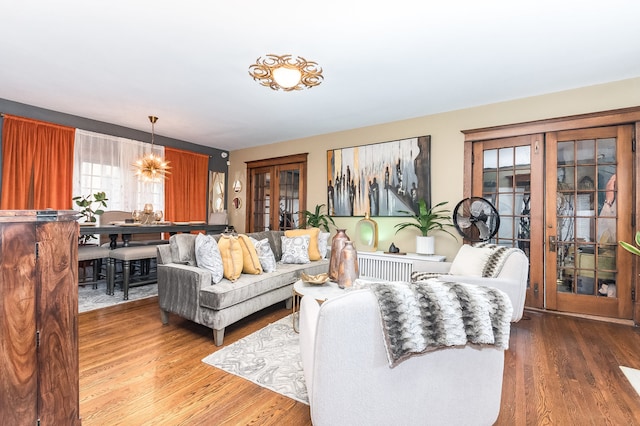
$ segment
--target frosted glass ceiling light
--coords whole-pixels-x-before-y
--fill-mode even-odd
[[[249,67],[249,73],[254,80],[258,81],[261,85],[269,87],[274,90],[282,90],[286,91],[301,90],[304,88],[310,88],[319,85],[323,80],[322,70],[316,62],[308,61],[300,56],[295,58],[290,55],[279,55],[269,54],[264,57],[259,57],[256,62]]]

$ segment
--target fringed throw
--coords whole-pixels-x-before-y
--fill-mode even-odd
[[[393,368],[408,357],[430,351],[453,346],[463,346],[467,344],[490,345],[503,350],[508,348],[512,307],[510,300],[505,293],[495,288],[473,285],[446,282],[435,279],[412,284],[400,282],[386,283],[369,283],[369,287],[377,298],[381,313],[384,337],[389,365]]]

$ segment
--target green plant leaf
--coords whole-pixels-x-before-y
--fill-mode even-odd
[[[449,210],[442,208],[447,202],[441,202],[428,209],[425,199],[420,199],[418,207],[418,213],[403,210],[398,212],[409,215],[412,221],[402,222],[395,225],[396,233],[408,227],[414,227],[418,229],[423,236],[428,236],[431,231],[442,231],[450,235],[455,238],[455,236],[444,227],[453,226]]]

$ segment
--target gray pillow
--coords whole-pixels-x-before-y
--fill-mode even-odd
[[[302,235],[298,236],[292,237],[281,236],[282,246],[282,253],[281,262],[284,264],[304,264],[310,262],[308,250],[310,241],[310,235]]]
[[[318,236],[318,247],[320,255],[322,259],[326,259],[326,257],[328,249],[328,241],[330,236],[330,232],[320,232]]]
[[[276,271],[276,260],[273,252],[268,237],[261,240],[258,240],[252,237],[249,237],[255,248],[264,273],[272,272]]]
[[[172,262],[194,266],[196,265],[195,250],[195,240],[196,236],[192,234],[176,234],[171,236],[169,240]]]
[[[216,240],[210,235],[198,234],[195,241],[195,251],[196,263],[198,267],[208,270],[212,273],[212,282],[215,284],[219,283],[223,277],[223,264],[220,252]]]

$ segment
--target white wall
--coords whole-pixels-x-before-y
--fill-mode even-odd
[[[463,167],[463,130],[510,124],[636,106],[640,106],[640,78],[636,78],[544,95],[465,109],[362,128],[235,151],[230,152],[229,183],[239,178],[243,183],[243,190],[238,194],[242,199],[242,207],[236,210],[229,206],[229,220],[240,232],[244,232],[245,223],[246,161],[308,152],[307,209],[313,209],[316,204],[326,204],[326,150],[395,140],[431,134],[431,153],[432,205],[446,200],[451,211],[462,197],[464,172]],[[406,230],[396,235],[394,227],[403,218],[373,218],[379,223],[379,249],[387,249],[392,241],[404,251],[411,252],[415,250],[415,230]],[[442,232],[436,235],[436,251],[451,260],[461,243]],[[335,217],[336,224],[347,229],[347,234],[353,234],[358,218]],[[230,200],[235,196],[229,187]]]

